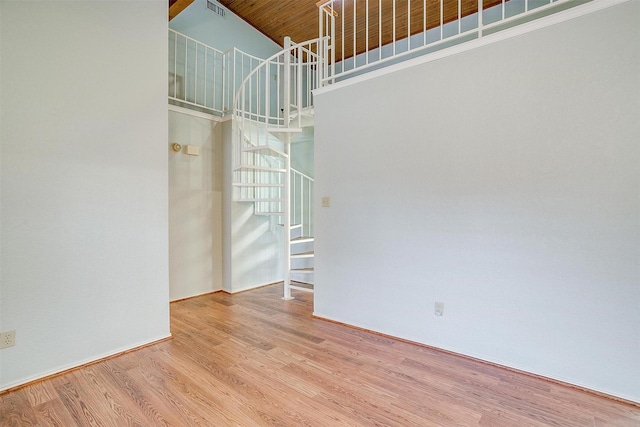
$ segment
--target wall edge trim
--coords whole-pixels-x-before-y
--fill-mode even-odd
[[[0,386],[0,396],[17,390],[39,382],[43,381],[72,372],[89,366],[115,358],[131,352],[137,351],[163,342],[172,340],[173,337],[170,333],[169,335],[138,344],[126,349],[108,353],[93,359],[89,359],[78,363],[55,369],[27,378],[18,381],[4,386]]]

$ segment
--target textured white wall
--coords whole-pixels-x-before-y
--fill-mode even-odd
[[[169,111],[169,142],[183,144],[182,152],[169,151],[169,248],[170,300],[181,299],[222,289],[222,149],[221,124],[215,121],[178,112]],[[199,156],[186,155],[184,145],[197,145],[201,151]]]
[[[167,73],[166,1],[1,2],[1,86],[0,115],[1,184],[0,330],[16,330],[16,346],[1,350],[0,389],[5,388],[169,336],[168,277],[167,116],[166,97]]]
[[[331,196],[331,207],[316,209],[316,315],[447,349],[640,402],[640,194],[640,48],[640,3],[633,1],[537,31],[316,96],[316,205],[322,196]],[[444,317],[434,317],[434,301],[445,302]]]

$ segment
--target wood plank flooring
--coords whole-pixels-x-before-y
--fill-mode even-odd
[[[312,294],[294,291],[295,301],[281,301],[282,286],[277,285],[235,295],[219,293],[174,303],[171,307],[171,325],[174,339],[92,365],[0,395],[0,426],[515,426],[640,426],[640,408],[597,396],[567,387],[411,344],[312,318]]]

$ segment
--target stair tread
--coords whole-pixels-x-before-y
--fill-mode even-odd
[[[255,198],[240,198],[235,201],[240,202],[266,202],[281,203],[285,202],[283,198],[261,198],[257,197]]]
[[[269,146],[263,146],[265,145],[261,146],[255,146],[243,148],[244,153],[245,152],[254,152],[267,151],[275,153],[279,156],[283,158],[287,158],[288,156],[287,154],[281,151]]]
[[[291,284],[289,287],[292,289],[298,290],[301,291],[314,293],[314,288],[305,286],[295,285]]]
[[[313,257],[314,255],[314,251],[307,251],[309,252],[305,252],[299,253],[291,254],[291,257],[294,258],[299,257],[297,258],[306,257]]]
[[[312,236],[300,236],[290,240],[293,242],[294,241],[308,240],[311,241],[315,238]]]
[[[310,283],[306,282],[304,282],[297,280],[293,279],[289,282],[293,285],[304,286],[312,288],[314,285]]]
[[[263,166],[247,165],[240,165],[239,167],[235,168],[236,172],[238,170],[246,169],[244,170],[254,170],[272,172],[278,172],[282,173],[286,172],[286,168],[276,168]]]
[[[307,273],[315,271],[313,267],[307,267],[309,268],[304,268],[292,269],[289,271],[294,272],[303,272]]]
[[[302,129],[301,128],[281,127],[270,127],[272,128],[267,128],[267,132],[272,133],[301,133]]]
[[[284,187],[284,184],[277,184],[257,183],[233,183],[233,186],[240,187]]]

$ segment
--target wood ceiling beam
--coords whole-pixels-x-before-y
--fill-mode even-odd
[[[190,5],[194,0],[169,0],[169,22],[182,11]]]

